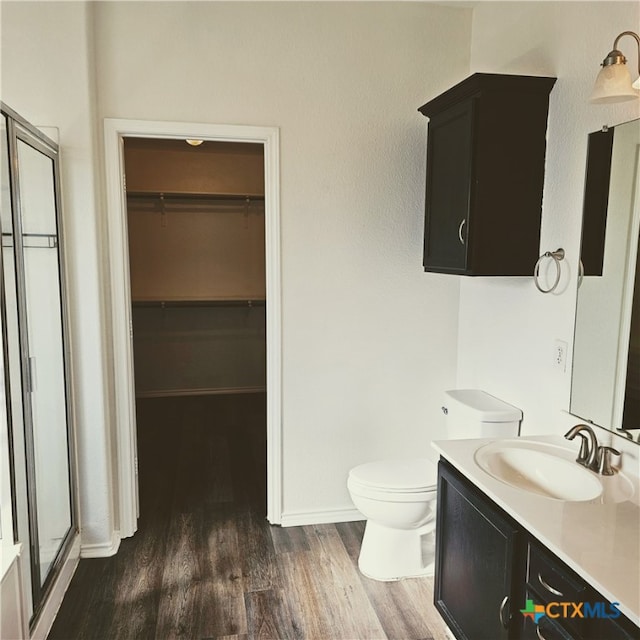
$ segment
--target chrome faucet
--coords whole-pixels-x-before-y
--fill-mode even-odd
[[[593,430],[589,425],[583,424],[578,424],[570,429],[564,437],[571,441],[577,436],[581,436],[581,444],[578,456],[576,462],[594,471],[598,471],[599,461],[599,445],[595,434]]]
[[[581,444],[578,456],[576,462],[602,475],[613,475],[617,470],[611,466],[610,455],[615,455],[619,456],[620,452],[611,447],[605,446],[599,446],[595,433],[589,425],[583,424],[578,424],[569,430],[564,437],[571,441],[577,436],[581,436]]]

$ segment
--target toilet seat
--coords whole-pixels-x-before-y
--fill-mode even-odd
[[[430,495],[436,490],[437,476],[437,468],[429,459],[398,459],[372,462],[357,466],[350,471],[348,481],[349,490],[361,496],[379,500],[402,501],[417,501],[429,499]]]

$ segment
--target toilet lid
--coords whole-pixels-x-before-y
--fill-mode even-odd
[[[364,486],[369,487],[382,488],[388,491],[409,492],[420,492],[431,488],[437,483],[437,468],[429,459],[399,459],[397,460],[386,460],[367,463],[353,468],[349,475],[351,479]]]

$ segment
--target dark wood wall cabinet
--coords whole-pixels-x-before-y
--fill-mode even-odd
[[[442,459],[439,464],[434,597],[436,607],[456,638],[460,640],[630,640],[640,637],[640,629],[618,612],[616,607],[594,589],[448,463]],[[550,614],[535,619],[523,614],[529,600],[536,605],[551,605]],[[563,608],[564,603],[587,603],[597,615],[577,616],[571,604]]]
[[[428,132],[425,212],[424,271],[481,276],[531,276],[538,257],[549,95],[556,78],[476,73],[421,107],[419,111],[429,119]]]

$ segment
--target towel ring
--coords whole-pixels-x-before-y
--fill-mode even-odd
[[[559,283],[561,275],[561,267],[560,262],[565,258],[565,250],[559,247],[556,251],[552,252],[547,251],[539,257],[534,269],[534,283],[539,291],[546,294],[554,291],[557,287]],[[539,274],[541,262],[545,258],[551,258],[554,260],[556,268],[556,277],[552,286],[548,289],[543,289],[539,282]]]

